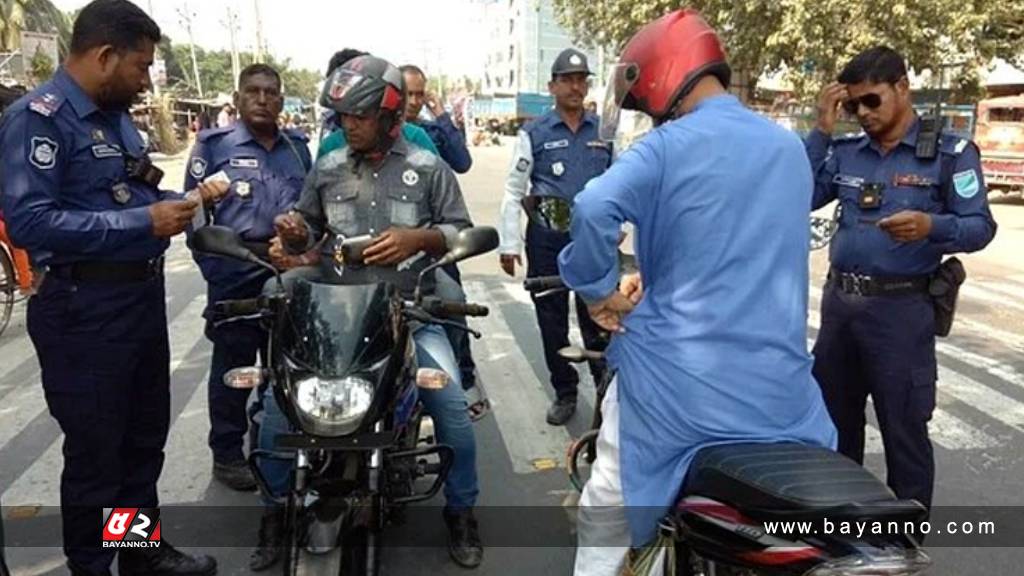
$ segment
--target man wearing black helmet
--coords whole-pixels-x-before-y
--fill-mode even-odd
[[[295,211],[277,218],[278,243],[294,253],[302,253],[323,237],[328,228],[347,237],[370,235],[376,240],[363,252],[365,267],[344,269],[345,277],[364,275],[368,283],[397,267],[417,272],[443,253],[460,230],[472,225],[454,173],[438,156],[406,141],[401,134],[404,105],[404,83],[399,69],[374,56],[360,56],[349,61],[330,76],[320,102],[340,115],[347,146],[320,157],[309,176]],[[475,440],[454,354],[442,327],[423,324],[414,334],[419,366],[441,370],[448,375],[448,383],[440,389],[420,389],[420,397],[434,421],[438,441],[454,448],[454,463],[444,486],[447,505],[443,514],[450,532],[449,551],[456,564],[473,569],[481,563],[483,551],[472,510],[478,493]],[[439,272],[437,282],[453,283]]]

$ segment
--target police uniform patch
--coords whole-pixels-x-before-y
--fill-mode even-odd
[[[112,187],[112,197],[115,202],[120,205],[125,205],[131,200],[131,191],[127,184],[122,182],[117,184]]]
[[[123,155],[120,149],[115,146],[107,144],[96,144],[91,147],[93,156],[98,159],[118,157],[122,157]]]
[[[549,150],[567,148],[570,146],[569,139],[562,139],[564,140],[554,141],[544,143],[543,147],[545,150]]]
[[[404,172],[402,176],[402,181],[408,186],[413,186],[417,184],[419,180],[419,177],[416,171],[412,169],[409,169]]]
[[[525,158],[520,158],[516,165],[516,170],[520,172],[526,172],[530,165],[530,161]]]
[[[91,134],[93,141],[98,142],[105,142],[105,135],[103,131],[99,129],[93,129]]]
[[[59,146],[55,141],[47,137],[32,137],[31,142],[30,163],[37,168],[44,170],[52,169],[56,163]]]
[[[864,182],[863,178],[840,174],[836,174],[833,179],[834,184],[859,188]]]
[[[236,187],[235,191],[238,196],[244,198],[250,196],[251,192],[251,186],[249,182],[243,181],[236,182]]]
[[[953,174],[954,187],[958,195],[966,199],[974,197],[980,191],[980,184],[976,171],[972,169]]]
[[[552,165],[552,171],[555,176],[559,176],[563,175],[565,171],[565,165],[561,162],[557,162]]]
[[[53,115],[59,107],[61,102],[57,95],[53,93],[48,93],[42,95],[29,103],[29,109],[41,115],[49,117]]]
[[[197,180],[202,178],[205,174],[207,167],[207,162],[204,158],[196,157],[190,161],[189,171],[190,175]]]
[[[251,168],[255,169],[259,168],[259,161],[254,158],[234,158],[230,160],[230,166],[234,168]]]
[[[961,154],[969,143],[969,141],[965,139],[960,139],[954,149],[955,154]]]

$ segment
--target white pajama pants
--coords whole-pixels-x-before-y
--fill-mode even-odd
[[[631,536],[625,512],[620,469],[619,432],[619,408],[616,377],[610,384],[602,404],[602,423],[597,442],[597,457],[593,465],[590,479],[585,486],[580,502],[578,514],[578,545],[575,559],[574,576],[616,576],[620,573],[629,550]]]

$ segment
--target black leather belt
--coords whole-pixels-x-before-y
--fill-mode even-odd
[[[133,283],[147,281],[161,275],[163,271],[164,258],[160,257],[141,261],[85,261],[68,264],[54,265],[49,268],[48,274],[70,281],[92,283]]]
[[[931,276],[892,277],[884,277],[842,272],[830,270],[828,277],[828,281],[847,294],[863,296],[888,296],[903,295],[913,293],[927,293]]]

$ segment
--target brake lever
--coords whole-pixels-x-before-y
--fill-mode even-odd
[[[553,288],[536,293],[534,297],[537,298],[544,298],[553,295],[561,293],[568,292],[568,288],[562,287]]]

